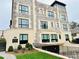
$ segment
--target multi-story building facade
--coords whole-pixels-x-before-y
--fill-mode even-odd
[[[7,44],[6,46],[6,50],[7,50],[9,46],[13,46],[16,49],[19,44],[21,44],[23,47],[26,43],[30,43],[33,44],[33,42],[36,46],[40,47],[39,46],[43,47],[42,46],[58,45],[64,44],[66,41],[70,41],[71,39],[71,32],[70,32],[68,20],[66,8],[66,4],[56,1],[50,5],[47,5],[39,2],[35,0],[12,0],[12,20],[10,22],[10,29],[5,31],[4,34],[4,38],[5,36]]]
[[[77,39],[79,39],[79,27],[75,27],[74,29],[71,29],[72,38],[76,40]]]

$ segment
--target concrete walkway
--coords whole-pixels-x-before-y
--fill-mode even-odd
[[[0,56],[4,57],[4,59],[16,59],[16,56],[11,54],[9,54],[5,52],[0,52]]]

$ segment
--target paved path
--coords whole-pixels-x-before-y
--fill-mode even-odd
[[[16,59],[16,56],[14,55],[3,52],[0,52],[0,56],[4,57],[4,59]]]

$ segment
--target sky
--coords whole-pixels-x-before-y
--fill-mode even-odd
[[[11,0],[0,0],[0,30],[9,28],[9,23],[11,19],[11,15],[12,5],[11,7],[12,3]],[[79,3],[79,0],[57,0],[64,3],[68,6],[66,6],[68,17],[69,22],[70,21],[74,21],[79,23],[79,5],[78,7]],[[53,3],[55,0],[38,0],[38,1],[49,5]]]

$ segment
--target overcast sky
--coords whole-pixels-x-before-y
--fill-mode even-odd
[[[9,28],[9,21],[11,18],[11,0],[0,0],[0,29],[4,29]],[[63,2],[68,5],[66,6],[67,8],[68,17],[69,21],[74,21],[79,22],[79,0],[57,0]],[[38,0],[38,1],[49,5],[53,3],[55,1],[53,0]]]

